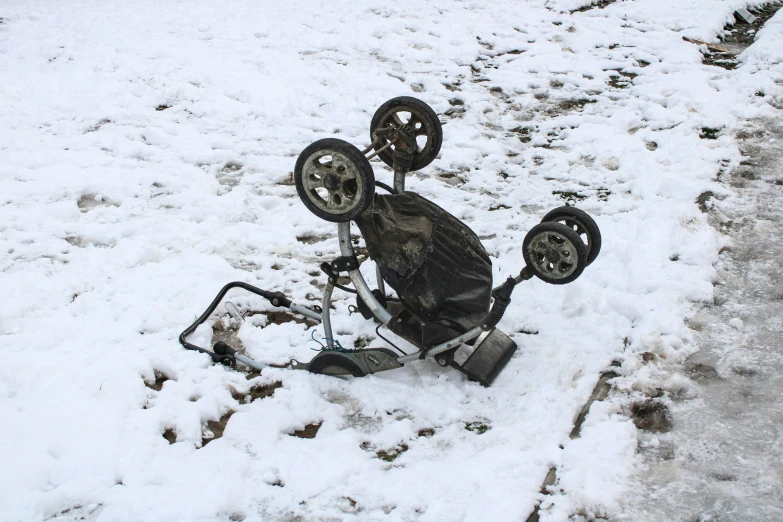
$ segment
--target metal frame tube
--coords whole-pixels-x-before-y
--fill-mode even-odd
[[[376,271],[377,285],[378,289],[382,295],[386,295],[385,287],[385,283],[382,277],[379,266],[376,263]]]
[[[405,189],[405,181],[406,173],[402,171],[395,171],[394,176],[394,184],[393,188],[397,194],[402,194]]]
[[[237,361],[241,362],[246,365],[258,370],[262,370],[269,367],[267,364],[259,363],[249,357],[243,355],[239,353],[234,353],[234,357],[235,357]]]
[[[288,308],[295,312],[305,316],[311,319],[321,322],[322,320],[322,314],[301,306],[292,303]]]
[[[397,361],[403,364],[409,362],[422,358],[422,352],[424,352],[424,358],[436,355],[443,352],[456,348],[461,344],[474,338],[479,336],[485,330],[480,327],[476,327],[467,332],[451,340],[418,352],[397,358]]]
[[[324,333],[326,340],[328,348],[333,350],[334,346],[330,317],[330,307],[331,297],[334,287],[333,283],[330,280],[327,284],[324,294],[322,304],[322,311],[321,318],[324,330]]]
[[[363,277],[359,269],[355,269],[348,272],[350,278],[359,295],[373,314],[383,325],[387,325],[392,319],[392,316],[375,297]],[[350,222],[342,222],[338,224],[338,237],[342,256],[347,257],[353,257],[355,254],[351,241],[350,234]],[[324,307],[324,313],[328,309]]]

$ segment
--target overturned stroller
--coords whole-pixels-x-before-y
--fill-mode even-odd
[[[306,147],[299,156],[293,173],[297,191],[304,205],[318,217],[337,224],[341,256],[320,266],[328,278],[321,307],[308,308],[293,303],[282,293],[263,290],[240,281],[225,285],[205,312],[179,336],[180,343],[186,348],[206,353],[215,361],[232,367],[238,362],[259,370],[267,367],[220,341],[210,351],[187,342],[187,337],[213,313],[229,290],[239,287],[268,299],[273,306],[286,308],[322,324],[327,345],[307,364],[292,359],[290,369],[303,369],[320,374],[357,377],[397,368],[419,359],[433,358],[442,366],[452,366],[483,385],[490,386],[518,347],[497,325],[510,302],[514,286],[535,276],[551,284],[565,284],[575,280],[600,252],[601,234],[595,222],[583,211],[567,206],[552,210],[523,238],[522,251],[526,267],[493,290],[491,260],[474,232],[462,222],[426,198],[405,190],[405,174],[424,168],[436,158],[442,145],[442,127],[432,108],[413,97],[397,97],[383,104],[374,114],[370,128],[371,144],[363,151],[340,139],[322,139]],[[400,353],[388,348],[345,349],[333,339],[330,317],[330,305],[334,288],[357,294],[355,308],[366,319],[378,322],[378,334]],[[376,264],[377,288],[371,289],[361,273],[350,235],[351,220],[358,226],[370,257]],[[377,156],[395,171],[393,186],[376,181],[369,159]],[[383,326],[416,348],[408,354],[379,334]],[[354,289],[338,282],[346,272]],[[387,295],[386,285],[396,292],[396,297]],[[376,188],[381,188],[388,194],[376,194]]]

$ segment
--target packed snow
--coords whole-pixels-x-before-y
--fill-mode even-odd
[[[727,243],[696,204],[700,194],[729,195],[717,177],[743,160],[732,131],[748,118],[773,117],[783,104],[783,82],[780,13],[762,30],[734,72],[702,64],[701,47],[682,38],[715,41],[736,8],[761,4],[737,0],[633,0],[597,5],[589,0],[360,2],[138,1],[134,3],[9,1],[0,6],[0,216],[0,345],[4,358],[0,371],[0,520],[9,521],[509,520],[525,520],[539,504],[543,522],[582,517],[620,517],[629,478],[638,467],[637,432],[627,407],[648,388],[662,387],[645,355],[678,362],[696,350],[688,318],[712,296],[719,250]],[[318,138],[335,137],[366,147],[371,116],[381,102],[407,94],[431,104],[445,125],[442,153],[429,167],[408,177],[407,186],[450,211],[476,231],[492,257],[496,284],[522,269],[521,242],[549,209],[572,203],[594,216],[604,236],[601,254],[576,282],[562,287],[531,279],[519,287],[500,326],[520,347],[491,389],[427,360],[361,379],[342,379],[273,367],[249,378],[180,347],[177,338],[227,281],[238,280],[285,293],[300,305],[318,305],[326,280],[317,266],[339,255],[335,226],[313,216],[298,199],[291,175],[299,151]],[[259,314],[246,318],[237,335],[247,353],[265,364],[310,360],[324,330]],[[372,323],[348,312],[353,297],[338,291],[331,321],[342,345],[386,346]],[[569,439],[572,424],[602,373],[614,363],[623,395],[594,405],[578,439]],[[272,311],[270,303],[238,292],[227,297],[242,310]],[[192,339],[206,346],[223,307]],[[557,468],[557,482],[544,497],[539,489],[550,468]],[[279,381],[273,395],[250,401],[242,397]],[[376,179],[390,183],[391,171],[374,159]],[[313,439],[291,435],[313,424],[321,425]],[[369,260],[361,268],[370,281],[375,268]],[[689,382],[668,383],[682,392]],[[228,417],[221,437],[214,428]]]

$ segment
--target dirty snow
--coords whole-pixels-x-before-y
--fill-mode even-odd
[[[0,463],[0,519],[9,521],[72,520],[524,520],[542,500],[542,521],[579,516],[621,516],[626,480],[638,466],[637,431],[619,398],[593,408],[579,440],[568,439],[575,418],[604,369],[618,361],[620,389],[660,386],[641,355],[677,361],[694,352],[694,336],[685,321],[701,303],[711,301],[719,251],[726,242],[695,203],[700,193],[729,194],[716,177],[742,160],[732,132],[743,119],[772,115],[782,100],[774,29],[764,29],[737,72],[702,65],[700,49],[682,36],[713,41],[737,7],[759,2],[644,0],[618,2],[570,15],[591,1],[400,2],[145,2],[131,3],[8,1],[0,9],[0,282],[5,298],[0,306]],[[372,114],[383,101],[410,94],[430,103],[445,124],[441,157],[408,180],[408,187],[443,206],[476,230],[493,258],[497,282],[522,268],[520,246],[526,232],[551,208],[570,202],[593,214],[604,235],[602,254],[577,282],[560,288],[535,280],[520,286],[501,326],[521,347],[491,389],[485,389],[427,361],[368,378],[344,380],[273,368],[251,379],[180,348],[176,336],[200,313],[224,283],[237,279],[289,294],[299,304],[318,305],[324,280],[316,265],[339,254],[334,227],[312,216],[297,198],[290,174],[299,151],[316,139],[335,136],[364,147]],[[268,325],[260,314],[245,322],[238,335],[249,355],[268,364],[313,357],[312,331],[295,322]],[[371,324],[348,314],[349,296],[339,293],[333,323],[343,346],[368,338],[381,347]],[[550,467],[558,470],[558,482],[547,499],[538,490]],[[246,402],[241,395],[279,381],[273,396]],[[230,298],[243,309],[272,310],[267,303],[242,296]],[[316,437],[307,440],[289,434],[320,422]],[[208,426],[232,413],[220,438]],[[376,178],[389,183],[391,172],[375,160]],[[208,344],[211,329],[204,326],[193,338]]]

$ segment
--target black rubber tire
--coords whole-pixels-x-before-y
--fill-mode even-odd
[[[406,96],[391,99],[381,105],[376,111],[371,121],[370,130],[370,139],[373,140],[373,133],[382,125],[386,124],[393,113],[400,112],[409,112],[416,115],[426,130],[427,142],[423,147],[413,158],[410,171],[417,171],[427,166],[436,158],[440,151],[443,137],[442,126],[436,114],[430,106],[418,99]],[[389,166],[393,168],[393,158],[391,148],[379,153],[380,159]],[[375,146],[376,151],[388,142],[384,142]]]
[[[555,222],[544,222],[533,227],[526,236],[523,242],[523,256],[528,269],[540,279],[548,283],[558,285],[570,283],[579,277],[586,266],[586,248],[580,236],[571,228],[561,223]],[[533,259],[538,255],[531,248],[536,237],[545,232],[553,233],[562,240],[564,245],[567,241],[574,248],[567,248],[569,253],[574,252],[570,257],[576,256],[575,268],[569,271],[568,275],[562,276],[553,276],[542,271],[537,267],[541,260]]]
[[[323,370],[329,367],[338,367],[345,370],[355,377],[362,377],[366,375],[356,363],[338,353],[323,351],[311,360],[307,367],[307,371],[317,374],[322,374]]]
[[[541,222],[560,222],[573,229],[579,234],[584,233],[587,237],[586,247],[587,251],[587,257],[586,266],[589,266],[597,257],[601,249],[602,243],[602,239],[600,229],[593,219],[585,212],[577,208],[568,206],[563,206],[552,210],[545,215]]]
[[[303,150],[298,157],[294,171],[294,179],[298,195],[307,208],[314,214],[320,218],[330,222],[347,222],[356,218],[364,212],[372,203],[375,192],[375,181],[373,169],[366,157],[353,145],[343,140],[332,138],[328,138],[314,142]],[[350,206],[342,211],[336,212],[330,212],[325,209],[324,200],[319,196],[305,187],[304,172],[306,164],[311,157],[319,153],[326,155],[333,153],[339,154],[356,169],[357,179],[356,192]]]

